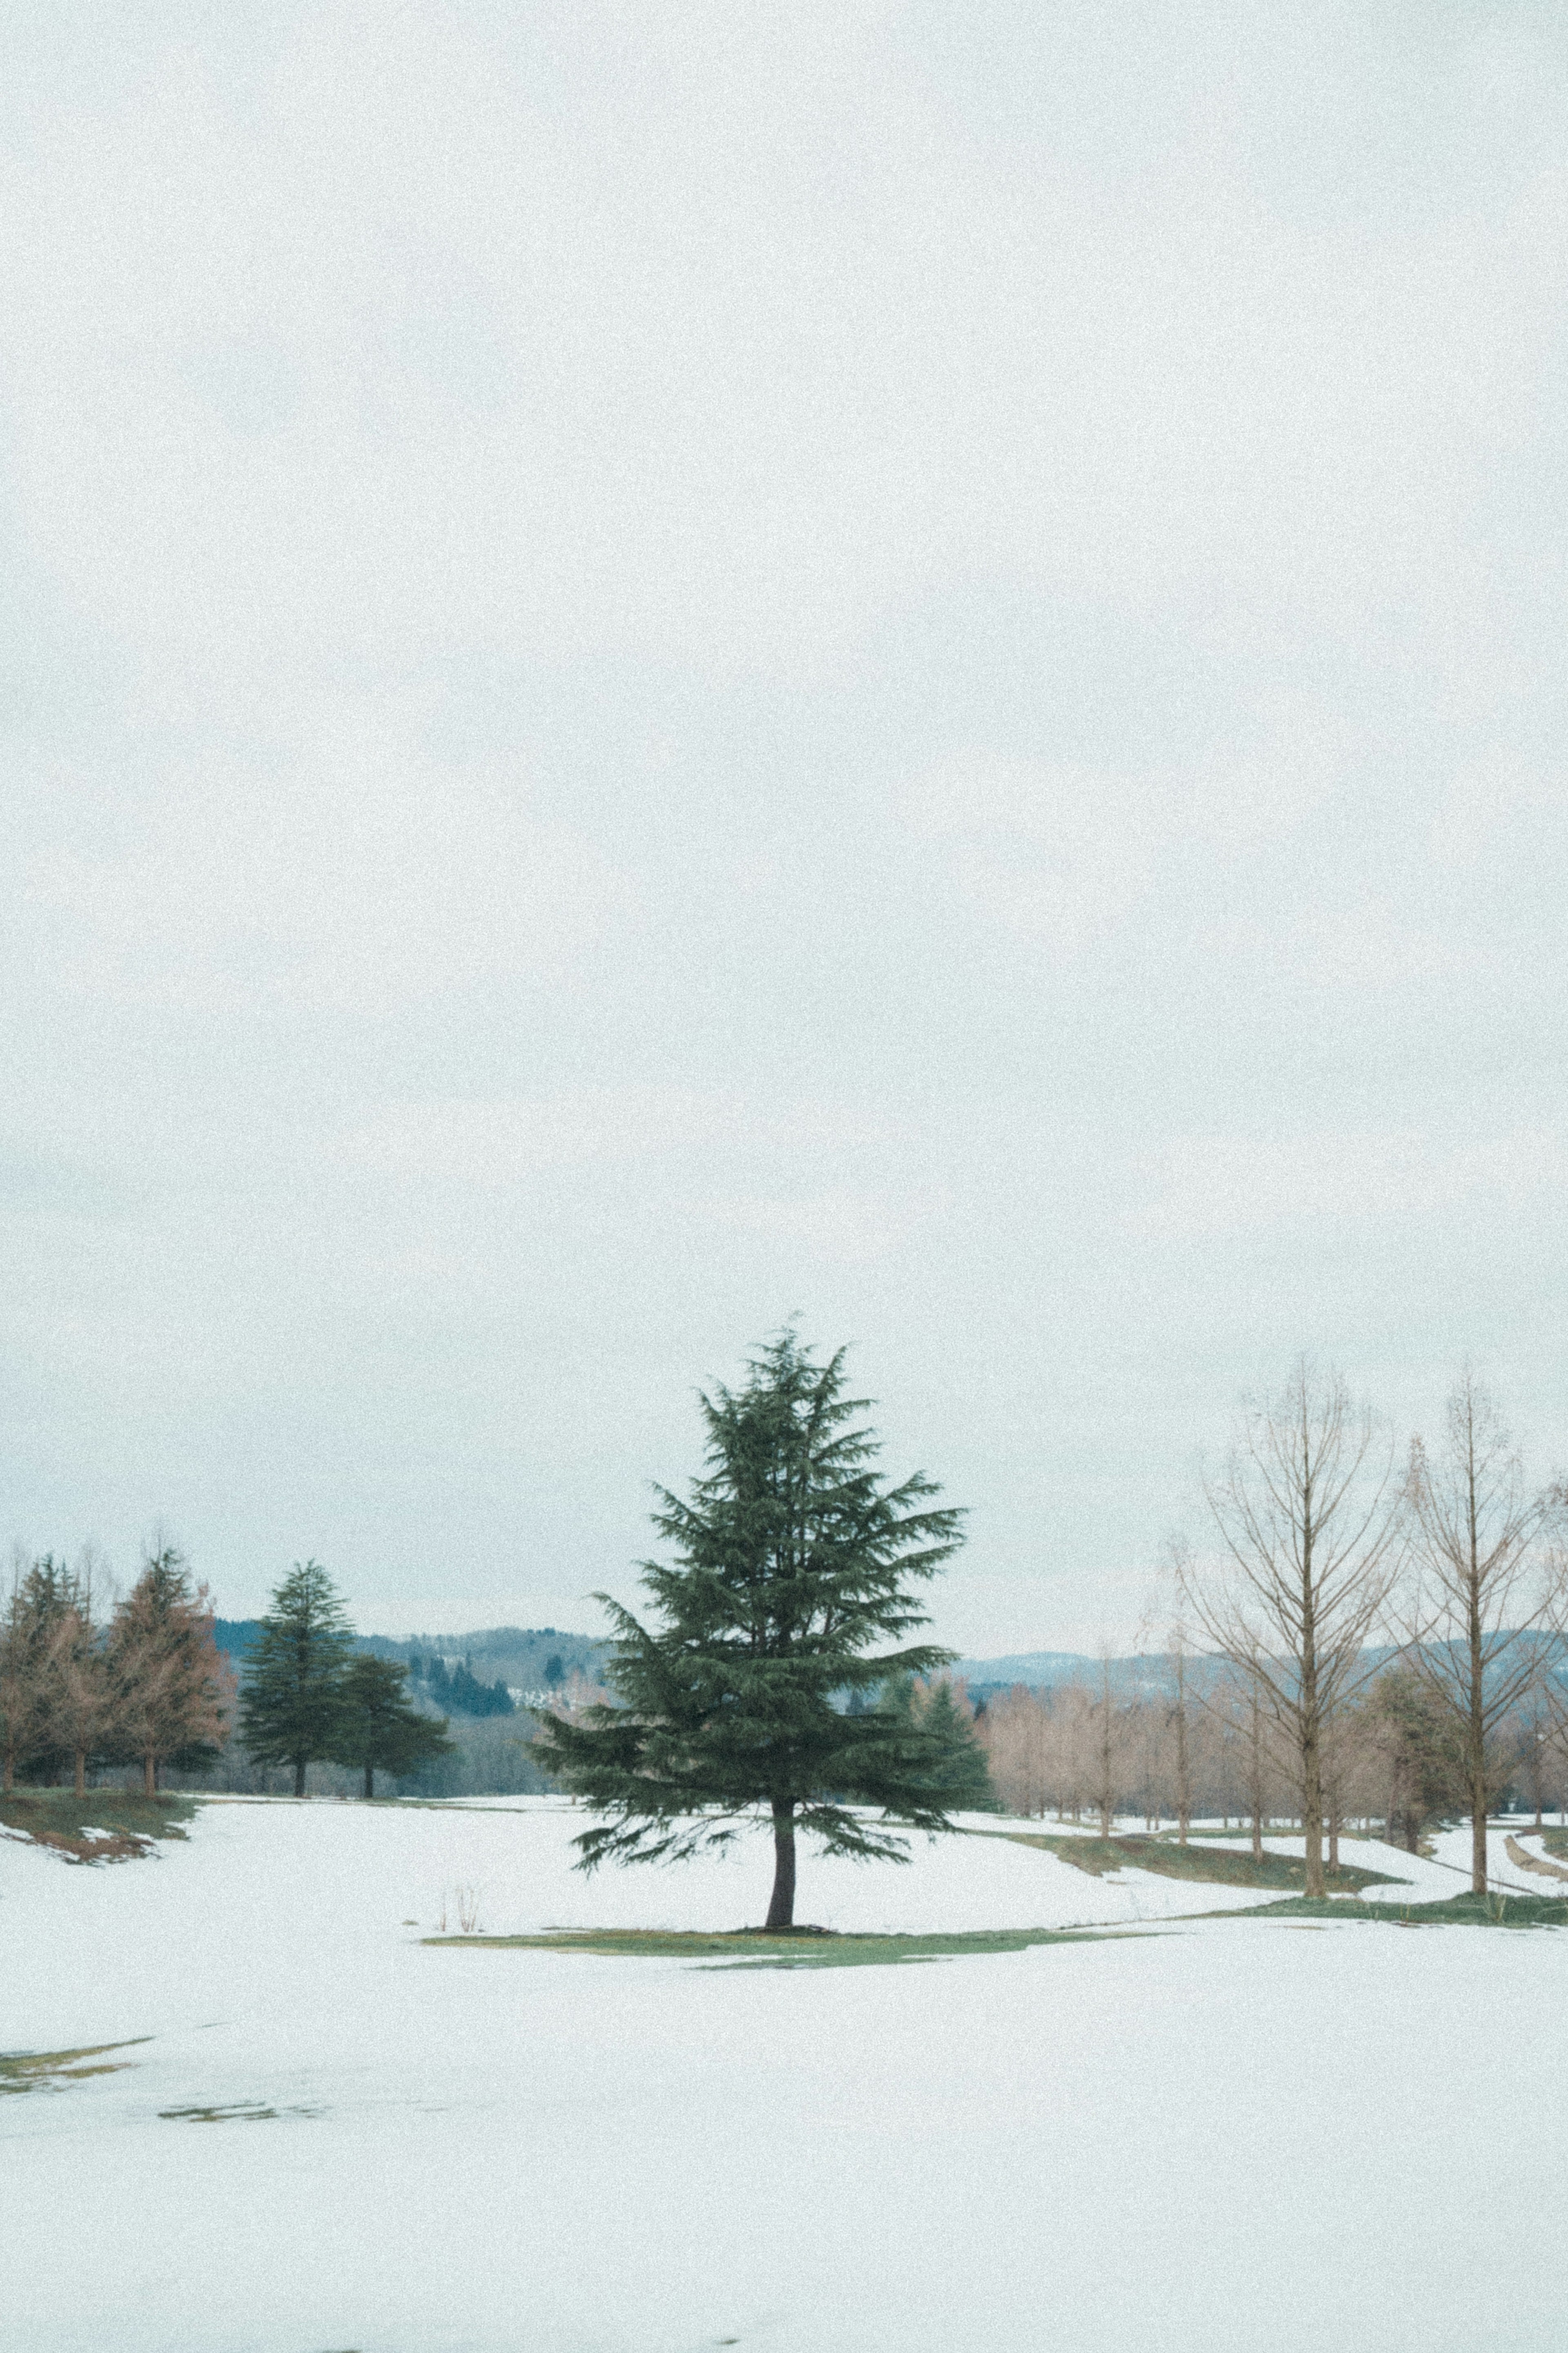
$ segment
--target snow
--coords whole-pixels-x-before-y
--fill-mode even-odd
[[[1475,2353],[1556,2338],[1551,2266],[1496,2261],[1500,2244],[1549,2243],[1568,2130],[1550,2096],[1568,2008],[1568,1940],[1554,1934],[1173,1917],[1245,1902],[1236,1891],[1129,1873],[1096,1881],[1042,1852],[988,1837],[919,1844],[908,1869],[802,1860],[802,1915],[840,1927],[930,1929],[1151,1920],[1149,1935],[893,1968],[715,1971],[676,1962],[423,1946],[454,1889],[472,1890],[491,1932],[546,1924],[729,1926],[761,1915],[766,1846],[670,1870],[574,1874],[569,1841],[584,1817],[552,1800],[373,1810],[331,1801],[210,1804],[154,1861],[76,1868],[14,1841],[0,1841],[0,2049],[48,2050],[146,2036],[123,2072],[0,2101],[7,2153],[0,2344],[34,2353],[689,2353],[726,2341],[778,2353],[959,2353],[1046,2342],[1079,2353],[1151,2344],[1165,2353],[1322,2353],[1355,2346]],[[194,2126],[159,2112],[250,2104],[275,2116]],[[1497,2164],[1529,2132],[1529,2165]]]

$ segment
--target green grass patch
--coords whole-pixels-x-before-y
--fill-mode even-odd
[[[106,2054],[135,2047],[152,2038],[141,2037],[126,2042],[47,2052],[0,2054],[0,2095],[42,2090],[58,2090],[91,2077],[122,2070],[135,2063],[110,2058]]]
[[[162,2120],[204,2123],[275,2120],[283,2116],[313,2117],[322,2113],[318,2108],[301,2105],[287,2106],[281,2109],[258,2100],[218,2105],[195,2105],[177,2107],[158,2112]]]
[[[1392,1926],[1436,1926],[1451,1925],[1516,1928],[1568,1927],[1568,1898],[1522,1896],[1496,1893],[1481,1896],[1467,1892],[1444,1900],[1405,1904],[1296,1897],[1234,1914],[1216,1915],[1250,1920],[1279,1918],[1349,1921]]]
[[[841,1935],[823,1930],[778,1936],[753,1930],[716,1933],[635,1931],[554,1931],[510,1936],[437,1936],[421,1939],[425,1945],[489,1950],[528,1949],[619,1957],[675,1958],[709,1968],[781,1968],[898,1965],[1020,1951],[1036,1946],[1100,1941],[1145,1933],[1138,1930],[1025,1929],[923,1935]]]
[[[146,1852],[152,1841],[184,1838],[184,1825],[192,1819],[201,1799],[194,1795],[166,1793],[149,1799],[141,1793],[110,1789],[90,1790],[81,1797],[66,1788],[19,1788],[0,1799],[0,1827],[24,1835],[78,1862],[121,1860]],[[89,1829],[110,1833],[108,1838],[89,1839],[83,1833]]]
[[[1304,1860],[1266,1852],[1260,1861],[1240,1849],[1184,1847],[1163,1838],[1136,1834],[1117,1835],[1108,1841],[1082,1835],[996,1831],[970,1832],[976,1836],[1001,1838],[1054,1853],[1075,1867],[1098,1877],[1131,1866],[1176,1879],[1248,1888],[1298,1890],[1305,1885]],[[1399,1884],[1393,1875],[1342,1863],[1331,1870],[1325,1864],[1325,1883],[1333,1890],[1352,1894],[1371,1884]]]

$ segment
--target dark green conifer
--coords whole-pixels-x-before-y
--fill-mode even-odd
[[[248,1656],[241,1699],[241,1734],[247,1752],[258,1763],[293,1765],[296,1796],[303,1797],[308,1762],[332,1757],[343,1704],[343,1681],[353,1640],[343,1604],[329,1574],[311,1559],[296,1566],[273,1594],[271,1609],[260,1620],[261,1632]]]
[[[531,1750],[541,1764],[609,1819],[577,1839],[583,1864],[680,1858],[733,1839],[765,1808],[773,1828],[775,1869],[768,1926],[793,1926],[797,1833],[812,1833],[830,1854],[905,1861],[906,1846],[889,1826],[943,1831],[952,1805],[973,1803],[972,1776],[954,1774],[937,1737],[915,1718],[877,1706],[851,1714],[845,1696],[874,1692],[892,1675],[926,1672],[953,1654],[902,1639],[927,1621],[913,1588],[933,1576],[962,1543],[960,1511],[930,1506],[939,1490],[919,1472],[890,1488],[873,1465],[880,1446],[873,1431],[852,1425],[867,1402],[844,1397],[843,1350],[818,1366],[788,1332],[754,1359],[745,1387],[703,1398],[708,1467],[687,1503],[663,1489],[653,1523],[677,1555],[675,1566],[646,1561],[642,1577],[663,1622],[647,1627],[604,1595],[619,1636],[608,1679],[620,1703],[548,1718]]]
[[[407,1703],[405,1669],[401,1664],[366,1653],[356,1656],[344,1672],[341,1690],[341,1709],[331,1753],[337,1761],[363,1770],[365,1799],[374,1797],[374,1773],[379,1769],[401,1777],[454,1748],[445,1718],[428,1717]]]
[[[885,1701],[921,1728],[930,1745],[934,1785],[942,1790],[945,1806],[955,1810],[994,1810],[995,1806],[985,1754],[975,1734],[973,1718],[960,1700],[950,1679],[942,1675],[921,1684],[910,1675],[895,1679]]]

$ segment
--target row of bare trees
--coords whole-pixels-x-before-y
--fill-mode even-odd
[[[1179,1683],[1174,1662],[1152,1660],[1106,1675],[1047,1690],[1021,1686],[988,1697],[975,1722],[997,1799],[1011,1812],[1096,1824],[1103,1836],[1131,1816],[1152,1831],[1171,1824],[1183,1842],[1193,1820],[1249,1828],[1256,1854],[1271,1828],[1301,1821],[1300,1764],[1250,1684],[1220,1662],[1188,1660]],[[1415,1850],[1423,1831],[1436,1820],[1464,1811],[1469,1803],[1462,1750],[1421,1680],[1395,1661],[1384,1666],[1363,1694],[1334,1718],[1323,1756],[1322,1797],[1328,1862],[1337,1863],[1341,1831],[1358,1824]],[[1568,1800],[1568,1728],[1528,1704],[1497,1727],[1489,1753],[1491,1801],[1510,1788],[1538,1815]]]
[[[1510,1776],[1521,1723],[1543,1720],[1552,1739],[1562,1739],[1564,1692],[1555,1672],[1564,1633],[1563,1488],[1531,1489],[1492,1398],[1468,1370],[1449,1396],[1441,1441],[1430,1450],[1417,1435],[1402,1463],[1372,1412],[1352,1403],[1342,1377],[1300,1361],[1284,1388],[1247,1414],[1222,1470],[1205,1487],[1215,1546],[1205,1559],[1179,1544],[1174,1565],[1181,1606],[1199,1640],[1231,1668],[1289,1759],[1300,1793],[1308,1892],[1321,1893],[1323,1828],[1351,1719],[1393,1656],[1456,1763],[1472,1827],[1472,1887],[1487,1889],[1487,1813],[1500,1781]]]
[[[81,1795],[89,1766],[140,1762],[147,1795],[155,1793],[161,1764],[200,1765],[215,1757],[234,1719],[235,1680],[214,1640],[214,1620],[205,1586],[194,1585],[187,1564],[173,1546],[162,1542],[150,1550],[129,1593],[115,1600],[90,1555],[71,1568],[50,1555],[16,1562],[0,1612],[0,1780],[8,1794],[18,1776],[53,1780],[67,1765]]]
[[[1180,1539],[1171,1547],[1175,1613],[1166,1661],[1145,1691],[1114,1687],[1109,1657],[1096,1683],[1046,1694],[1019,1691],[993,1700],[981,1726],[997,1793],[1016,1810],[1097,1817],[1106,1836],[1119,1811],[1174,1820],[1184,1839],[1193,1812],[1250,1820],[1257,1848],[1266,1821],[1286,1814],[1303,1825],[1307,1891],[1322,1893],[1325,1835],[1333,1862],[1342,1822],[1376,1818],[1413,1846],[1422,1823],[1446,1812],[1470,1817],[1472,1887],[1487,1890],[1487,1815],[1505,1787],[1521,1788],[1537,1809],[1568,1779],[1568,1571],[1563,1485],[1531,1488],[1492,1398],[1468,1371],[1450,1396],[1438,1444],[1415,1438],[1402,1460],[1371,1412],[1352,1403],[1343,1378],[1299,1361],[1285,1387],[1246,1416],[1223,1467],[1205,1483],[1212,1542],[1203,1556]]]

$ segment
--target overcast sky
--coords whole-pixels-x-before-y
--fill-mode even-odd
[[[5,348],[0,1525],[34,1548],[98,1540],[123,1577],[161,1514],[231,1615],[256,1609],[294,1557],[321,1556],[367,1628],[596,1623],[592,1588],[631,1593],[652,1478],[679,1484],[697,1460],[695,1395],[795,1311],[814,1345],[847,1343],[896,1472],[921,1463],[973,1517],[936,1605],[937,1635],[972,1651],[1077,1643],[1126,1626],[1239,1400],[1310,1345],[1405,1430],[1430,1427],[1466,1351],[1499,1389],[1539,1473],[1568,1461],[1563,723],[1568,27],[1554,5],[934,0],[926,5],[255,5],[16,0],[4,31],[0,276]]]

